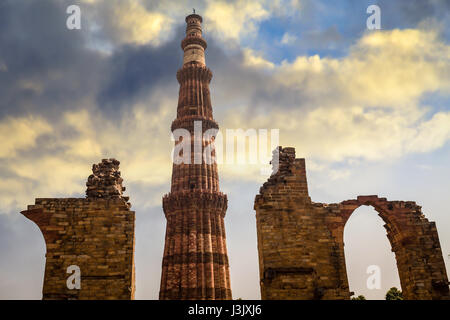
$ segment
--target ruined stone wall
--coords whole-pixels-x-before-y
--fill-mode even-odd
[[[28,206],[28,210],[22,212],[25,216],[36,223],[42,232],[46,243],[46,260],[43,290],[43,299],[133,299],[135,290],[134,261],[134,251],[135,241],[134,230],[135,216],[127,197],[122,196],[123,187],[118,169],[119,161],[112,159],[105,159],[99,164],[93,166],[93,174],[88,179],[87,185],[86,198],[37,198],[34,205]],[[81,289],[68,289],[67,280],[71,274],[67,272],[67,268],[72,265],[79,266],[81,274]]]
[[[372,205],[386,224],[387,235],[396,257],[404,299],[449,299],[448,281],[437,232],[434,222],[429,222],[423,215],[420,207],[413,202],[391,201],[375,196],[360,196],[355,200],[349,200],[336,204],[313,203],[310,199],[308,193],[304,159],[295,159],[295,149],[279,147],[276,154],[279,158],[279,167],[273,162],[274,172],[260,190],[260,194],[256,196],[255,203],[262,299],[346,299],[350,297],[345,261],[343,235],[345,224],[353,211],[361,205]]]
[[[337,244],[333,240],[331,232],[324,223],[326,210],[313,204],[308,194],[305,164],[305,159],[295,159],[295,150],[291,148],[284,148],[279,151],[279,169],[262,187],[255,200],[261,285],[261,299],[344,299],[349,297],[348,285],[340,272],[343,264],[343,257],[339,256]]]

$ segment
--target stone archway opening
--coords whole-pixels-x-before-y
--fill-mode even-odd
[[[385,223],[376,210],[372,206],[364,205],[356,208],[346,223],[344,229],[344,248],[346,269],[350,292],[354,292],[355,296],[362,295],[368,300],[384,300],[386,292],[392,287],[396,287],[401,291],[401,287],[395,255],[390,244],[385,227]]]

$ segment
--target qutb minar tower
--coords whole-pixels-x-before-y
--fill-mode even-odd
[[[216,162],[207,162],[202,158],[201,165],[194,161],[194,153],[202,153],[210,142],[201,137],[201,150],[194,149],[194,123],[201,123],[202,133],[209,129],[218,129],[218,125],[213,119],[209,85],[213,73],[206,67],[204,52],[207,46],[206,42],[202,37],[202,17],[194,13],[186,17],[186,36],[180,44],[184,52],[183,66],[177,73],[177,79],[180,84],[177,114],[170,130],[185,129],[190,132],[192,149],[190,163],[173,164],[171,192],[163,197],[163,207],[167,222],[159,299],[232,299],[224,222],[227,205],[227,197],[219,189],[219,180]]]

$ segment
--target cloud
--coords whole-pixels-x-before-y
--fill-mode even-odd
[[[297,43],[297,44],[305,46],[305,45],[309,48],[315,48],[316,50],[325,49],[333,49],[337,47],[343,40],[343,38],[338,29],[335,25],[329,27],[324,30],[318,30],[306,31],[301,39]]]
[[[0,150],[0,159],[9,158],[16,156],[18,150],[30,148],[36,146],[36,142],[38,137],[44,134],[50,133],[52,130],[50,124],[44,119],[40,117],[29,116],[18,118],[6,117],[0,121],[0,135],[2,138],[2,147]]]
[[[421,98],[428,93],[438,92],[444,96],[449,94],[449,48],[434,30],[407,29],[366,33],[341,57],[299,56],[293,60],[277,64],[264,57],[262,53],[248,47],[228,53],[219,41],[211,39],[207,52],[208,64],[216,74],[211,85],[215,115],[223,129],[279,128],[281,136],[280,144],[296,146],[298,156],[309,157],[319,171],[327,170],[331,163],[356,159],[383,161],[387,153],[392,160],[411,153],[434,151],[449,141],[449,114],[445,111],[435,111],[432,105],[421,105]],[[171,173],[170,154],[172,146],[169,129],[171,120],[175,117],[177,84],[173,77],[181,63],[179,40],[184,33],[181,27],[176,31],[177,37],[164,43],[135,45],[118,45],[110,55],[93,54],[89,48],[81,46],[78,59],[69,52],[63,51],[73,61],[68,66],[46,60],[33,74],[22,69],[13,83],[15,90],[26,90],[36,97],[42,97],[57,84],[64,92],[76,82],[74,99],[59,100],[63,107],[58,113],[50,112],[46,104],[51,97],[29,100],[27,106],[41,110],[39,116],[11,115],[0,122],[0,130],[9,134],[11,143],[6,145],[0,167],[3,177],[2,201],[4,211],[25,207],[35,196],[83,195],[85,180],[89,174],[91,165],[106,157],[115,157],[121,161],[122,173],[134,194],[143,188],[151,188],[156,195],[142,202],[143,206],[159,205],[161,193],[167,191]],[[263,180],[259,165],[222,165],[219,170],[225,179]],[[93,83],[83,94],[79,94],[83,77],[73,77],[66,83],[59,83],[55,75],[66,72],[77,75],[75,69],[85,63],[95,71],[102,70],[101,75],[86,78]],[[238,19],[252,11],[238,1],[231,4],[217,3],[229,9],[229,14],[242,6],[243,12],[238,13]],[[265,14],[257,13],[249,21],[255,25],[267,17],[266,4],[253,4]],[[338,179],[348,176],[348,171],[333,169],[329,171],[330,178]],[[150,12],[155,9],[141,5],[131,10]],[[53,70],[39,81],[36,75],[46,69]],[[14,62],[7,54],[6,65],[14,67]],[[96,57],[97,64],[89,64],[89,57]],[[20,101],[17,95],[8,101]],[[247,28],[236,21],[237,28]],[[233,31],[231,38],[241,33]]]
[[[0,61],[0,72],[4,72],[8,71],[8,68],[6,64],[5,63]]]
[[[156,47],[149,45],[136,46],[130,45],[124,45],[119,47],[106,59],[105,63],[108,76],[103,78],[97,96],[97,104],[103,109],[107,109],[115,112],[119,109],[141,101],[142,97],[146,96],[153,91],[163,88],[165,93],[169,94],[177,91],[176,73],[182,62],[182,52],[179,41],[184,35],[184,30],[180,28],[176,30],[176,37],[170,41]]]
[[[7,118],[6,123],[0,123],[0,132],[6,129],[13,140],[6,146],[10,152],[3,154],[8,157],[0,162],[0,170],[9,174],[0,181],[0,200],[2,212],[24,209],[36,197],[70,196],[84,194],[84,185],[93,163],[97,163],[103,158],[114,157],[121,161],[121,169],[125,184],[139,184],[143,187],[164,186],[170,181],[171,168],[170,155],[172,142],[169,135],[170,119],[173,115],[168,105],[172,106],[174,101],[169,98],[158,110],[150,110],[141,105],[137,105],[124,117],[118,122],[104,117],[101,113],[85,109],[65,112],[60,119],[50,126],[48,122],[17,118]],[[49,139],[35,139],[40,135],[50,135],[58,137],[48,145]],[[12,147],[23,152],[12,152]],[[71,136],[64,133],[68,130],[72,131]],[[157,205],[154,201],[150,205]],[[32,131],[25,129],[31,127]]]
[[[203,16],[205,22],[204,27],[205,31],[212,34],[228,45],[230,40],[239,43],[248,37],[252,37],[257,34],[260,24],[271,16],[282,18],[294,18],[302,7],[302,1],[298,0],[241,0],[225,1],[199,0],[194,2],[185,0],[175,1],[129,0],[85,0],[81,3],[90,9],[84,11],[87,22],[95,35],[95,42],[101,40],[110,43],[109,47],[126,43],[135,45],[150,44],[154,46],[160,45],[171,39],[174,31],[178,26],[183,24],[185,16],[191,13],[190,9],[193,5],[197,12]]]
[[[134,45],[138,46],[143,45],[150,45],[156,47],[163,44],[168,41],[173,37],[173,31],[184,21],[182,19],[187,2],[179,1],[175,2],[163,1],[137,0],[87,0],[83,2],[81,7],[84,21],[90,42],[92,47],[104,52],[109,53],[118,47],[124,44]]]
[[[450,124],[448,111],[437,111],[431,106],[421,104],[421,99],[425,94],[439,92],[445,96],[450,94],[450,47],[441,41],[435,32],[431,31],[405,29],[370,33],[365,34],[350,50],[347,56],[340,58],[322,58],[318,55],[297,57],[293,62],[285,61],[274,67],[270,79],[262,69],[261,74],[269,82],[265,95],[274,99],[258,100],[260,106],[256,108],[249,103],[248,108],[242,106],[226,115],[222,126],[250,128],[279,128],[281,133],[281,144],[297,146],[297,154],[326,162],[341,161],[350,158],[358,158],[381,161],[389,154],[389,159],[398,158],[410,153],[433,151],[445,145],[449,141]],[[289,108],[284,105],[284,101],[289,101],[289,96],[298,98]],[[282,96],[276,92],[285,92]]]
[[[114,157],[122,161],[121,170],[131,194],[139,194],[141,189],[153,190],[154,196],[143,196],[133,202],[144,207],[160,204],[161,197],[156,195],[167,191],[171,173],[170,154],[172,143],[170,136],[170,123],[176,115],[177,96],[172,93],[177,92],[176,71],[180,64],[182,52],[179,46],[180,36],[164,45],[156,46],[150,43],[143,45],[118,45],[108,56],[88,46],[89,28],[84,28],[78,32],[68,32],[65,26],[64,3],[53,1],[43,1],[40,5],[6,2],[0,13],[0,40],[3,49],[0,56],[3,66],[0,79],[0,134],[5,138],[0,156],[0,213],[21,211],[37,197],[60,197],[83,196],[87,177],[91,172],[91,166],[103,158]],[[100,0],[91,5],[108,5]],[[92,12],[83,7],[83,13]],[[24,22],[16,25],[18,19]]]
[[[238,40],[241,36],[250,34],[257,30],[257,23],[269,17],[269,12],[259,1],[250,1],[238,0],[233,2],[223,1],[209,1],[204,14],[208,24],[210,24],[213,31],[217,32],[220,36],[234,40]]]
[[[402,30],[383,31],[365,34],[351,49],[348,56],[340,59],[326,58],[321,58],[317,55],[311,57],[303,56],[299,57],[292,63],[282,63],[280,80],[289,86],[294,86],[313,93],[323,88],[329,93],[338,94],[342,97],[347,96],[349,104],[356,103],[368,106],[387,106],[406,107],[417,100],[424,93],[439,90],[448,91],[450,82],[448,74],[450,67],[448,60],[450,47],[439,41],[437,34],[431,31],[426,31],[408,29]],[[333,86],[324,86],[320,84],[323,80],[327,76],[327,83]]]
[[[383,0],[379,1],[379,5],[382,10],[382,14],[386,19],[389,25],[394,23],[398,23],[399,20],[412,25],[416,25],[422,21],[432,18],[432,19],[437,18],[443,20],[449,15],[450,3],[446,0],[433,0],[411,1],[395,1]]]
[[[287,32],[285,33],[284,33],[282,38],[281,40],[281,44],[286,45],[290,45],[296,42],[298,38],[296,38],[298,37]]]
[[[0,41],[2,49],[0,55],[0,64],[4,65],[0,74],[0,117],[17,115],[38,114],[45,117],[49,114],[58,114],[58,112],[72,108],[79,101],[91,96],[99,84],[99,80],[104,73],[102,69],[104,60],[100,54],[91,50],[86,50],[86,36],[87,30],[75,31],[69,31],[66,27],[65,21],[66,17],[64,1],[46,1],[38,2],[16,2],[10,1],[2,2],[2,10],[0,10]]]
[[[121,42],[126,43],[132,43],[141,44],[150,43],[156,45],[160,44],[161,38],[165,37],[172,26],[173,20],[166,15],[159,12],[148,11],[141,2],[134,0],[121,0],[117,5],[113,7],[113,20],[118,32],[117,34]]]
[[[269,69],[273,69],[275,64],[263,58],[260,54],[256,53],[251,49],[250,48],[246,48],[243,50],[244,58],[243,64],[248,67],[264,68]]]
[[[450,112],[440,112],[433,115],[433,116],[430,120],[422,122],[419,127],[415,136],[411,140],[407,142],[407,151],[416,152],[429,152],[437,149],[441,147],[450,140]]]

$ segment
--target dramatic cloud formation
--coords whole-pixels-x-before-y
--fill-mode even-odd
[[[205,12],[205,16],[212,22],[213,28],[226,37],[237,39],[244,33],[248,34],[256,31],[256,27],[255,23],[260,21],[268,17],[268,11],[265,10],[262,4],[256,1],[249,1],[239,0],[234,2],[220,1],[210,1]]]
[[[329,161],[340,161],[348,157],[352,157],[381,160],[388,151],[392,157],[398,157],[413,152],[428,152],[441,147],[450,139],[450,112],[446,111],[434,112],[432,106],[423,105],[420,100],[425,94],[435,92],[446,95],[450,90],[450,47],[441,41],[434,32],[406,29],[365,34],[351,49],[347,56],[340,58],[322,58],[318,55],[297,57],[293,62],[284,62],[276,66],[272,74],[271,91],[285,90],[286,94],[297,95],[296,105],[286,110],[283,101],[270,100],[271,108],[268,113],[266,109],[258,113],[253,107],[251,120],[233,116],[232,123],[225,122],[228,127],[266,127],[282,128],[282,143],[296,146],[301,153],[308,157],[325,159]],[[274,68],[274,64],[260,57],[250,56],[248,49],[245,53],[244,65],[258,66],[262,69]]]

